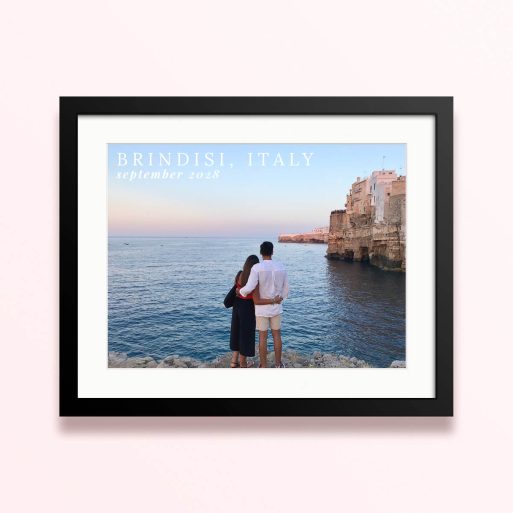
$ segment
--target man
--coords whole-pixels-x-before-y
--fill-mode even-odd
[[[240,289],[240,295],[247,296],[259,285],[259,294],[261,298],[272,299],[278,296],[283,299],[288,298],[289,287],[287,273],[283,264],[272,260],[273,250],[273,243],[265,241],[261,244],[260,251],[263,261],[253,266],[246,285]],[[283,309],[281,301],[272,304],[260,305],[255,305],[256,327],[259,332],[259,345],[260,367],[267,367],[267,340],[269,326],[272,333],[275,352],[275,363],[277,368],[283,368],[284,366],[281,360],[282,354],[281,323]]]

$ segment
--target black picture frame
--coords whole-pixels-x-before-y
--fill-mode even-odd
[[[453,416],[453,97],[60,97],[60,358],[60,416]],[[246,399],[118,398],[78,398],[78,288],[78,223],[77,194],[78,150],[78,115],[192,115],[196,114],[217,116],[228,115],[402,115],[433,115],[435,119],[436,262],[435,351],[436,373],[434,398],[357,398],[303,398]]]

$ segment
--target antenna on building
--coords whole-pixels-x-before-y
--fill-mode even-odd
[[[386,169],[384,168],[384,164],[386,156],[383,156],[382,159],[382,170]]]

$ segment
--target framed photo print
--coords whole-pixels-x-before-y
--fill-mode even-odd
[[[453,414],[452,279],[452,210],[453,102],[451,97],[61,97],[60,102],[60,414],[64,416],[295,416],[400,415],[449,416]]]

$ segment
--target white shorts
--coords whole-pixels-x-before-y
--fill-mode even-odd
[[[271,317],[266,317],[256,316],[256,329],[259,331],[268,331],[269,327],[273,330],[281,330],[281,314]]]

